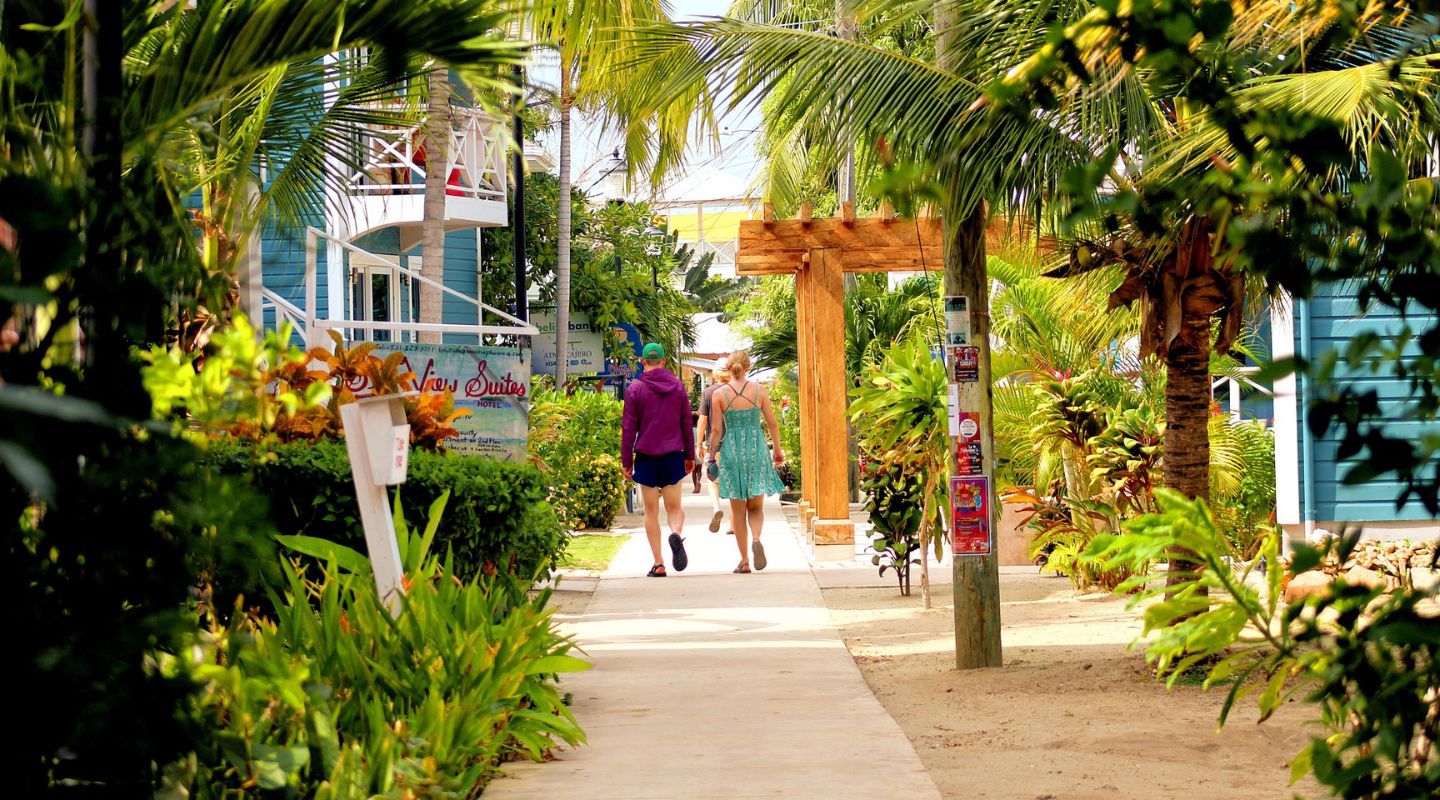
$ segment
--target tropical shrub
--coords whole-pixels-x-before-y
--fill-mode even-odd
[[[192,757],[166,771],[170,787],[203,798],[260,797],[276,791],[318,796],[373,796],[394,792],[416,797],[469,798],[492,776],[500,759],[516,756],[542,760],[554,741],[580,743],[584,736],[556,687],[554,674],[589,667],[568,654],[572,642],[552,631],[547,591],[529,598],[530,581],[503,574],[460,580],[449,563],[428,555],[444,504],[443,496],[432,505],[426,531],[411,533],[397,509],[397,537],[406,563],[408,588],[393,615],[376,594],[368,560],[358,552],[320,540],[287,539],[309,554],[329,553],[329,566],[313,579],[305,567],[287,563],[283,595],[272,595],[275,618],[237,613],[227,626],[213,620],[191,646],[160,660],[162,670],[189,675],[204,687],[194,706],[194,719],[203,729]]]
[[[856,426],[861,450],[876,481],[885,484],[870,502],[882,511],[878,526],[893,526],[894,534],[881,527],[876,527],[876,562],[882,575],[889,565],[908,572],[908,556],[912,551],[902,540],[912,509],[917,521],[918,552],[921,556],[921,584],[924,606],[930,607],[927,555],[932,549],[938,561],[945,541],[944,514],[946,504],[949,440],[946,419],[947,374],[943,362],[932,358],[927,347],[906,341],[887,349],[880,365],[872,369],[863,385],[851,391],[850,419]],[[899,561],[880,555],[885,549],[899,555]],[[902,594],[908,586],[908,580],[901,581]]]
[[[1154,491],[1161,481],[1165,421],[1154,394],[1163,377],[1143,369],[1141,384],[1098,368],[1069,378],[1028,382],[1020,389],[1028,398],[1030,410],[1025,431],[1011,431],[1014,442],[1029,442],[1033,454],[1022,474],[1032,482],[1012,491],[1006,501],[1022,506],[1024,524],[1034,532],[1030,551],[1042,567],[1070,577],[1078,590],[1093,587],[1113,589],[1131,577],[1125,568],[1109,569],[1080,557],[1097,535],[1120,533],[1125,521],[1156,510]],[[1234,420],[1216,413],[1208,421],[1211,450],[1210,489],[1217,519],[1244,559],[1253,558],[1264,534],[1273,527],[1274,493],[1273,435],[1261,422]]]
[[[1112,568],[1138,569],[1145,563],[1183,553],[1197,568],[1179,575],[1138,575],[1119,588],[1136,592],[1131,606],[1145,603],[1143,637],[1148,640],[1146,655],[1171,685],[1188,668],[1209,665],[1205,685],[1229,686],[1219,719],[1224,725],[1236,701],[1257,693],[1261,722],[1296,695],[1317,706],[1324,728],[1292,762],[1292,780],[1311,774],[1338,798],[1434,798],[1440,791],[1440,608],[1437,587],[1399,586],[1391,590],[1349,584],[1342,577],[1325,591],[1284,606],[1281,602],[1285,570],[1279,568],[1279,536],[1271,530],[1262,537],[1256,561],[1239,573],[1233,567],[1242,556],[1205,503],[1162,488],[1156,494],[1159,511],[1127,523],[1124,535],[1097,536],[1084,557]],[[1298,544],[1289,571],[1297,575],[1331,560],[1342,564],[1358,542],[1359,530],[1316,547]]]
[[[449,510],[439,528],[437,550],[454,554],[456,573],[463,578],[497,570],[526,577],[554,568],[567,541],[556,513],[547,500],[549,483],[539,469],[525,464],[415,450],[410,458],[406,482],[396,492],[405,499],[411,524],[423,522],[414,509],[425,508],[446,491],[450,492]],[[206,459],[225,473],[242,476],[269,501],[269,518],[280,533],[309,535],[361,548],[364,542],[346,447],[338,442],[257,443],[223,440],[211,443]]]
[[[572,394],[541,389],[534,393],[531,400],[529,449],[531,461],[548,473],[552,487],[551,498],[566,525],[573,529],[591,527],[608,527],[623,506],[625,484],[619,461],[622,402],[603,392],[579,391]],[[609,462],[599,456],[611,456]],[[588,485],[598,479],[598,486]]]
[[[623,505],[628,485],[620,461],[616,456],[608,454],[596,454],[587,459],[580,459],[573,469],[573,477],[566,490],[567,496],[565,506],[573,515],[576,529],[609,529]]]
[[[167,347],[155,345],[140,354],[146,365],[142,372],[144,384],[153,399],[153,412],[157,419],[177,418],[194,426],[197,437],[221,435],[252,440],[315,441],[342,436],[341,406],[355,401],[357,391],[377,395],[415,392],[403,399],[413,448],[444,452],[444,441],[460,435],[453,422],[471,411],[456,408],[452,391],[437,392],[416,387],[414,373],[402,368],[403,353],[392,353],[382,359],[372,354],[379,345],[366,341],[349,348],[336,330],[329,331],[335,349],[314,348],[305,353],[291,343],[292,331],[287,323],[259,338],[244,316],[237,313],[231,325],[214,331],[205,350],[186,350],[177,344]],[[310,369],[317,363],[325,369]]]
[[[928,481],[920,475],[906,472],[902,465],[889,462],[861,462],[861,488],[866,498],[865,506],[871,525],[872,564],[878,566],[881,577],[893,568],[901,596],[910,595],[910,567],[921,562],[915,555],[924,556],[918,536],[921,525],[921,515],[925,507],[923,495]],[[936,507],[936,514],[943,514],[943,507]]]

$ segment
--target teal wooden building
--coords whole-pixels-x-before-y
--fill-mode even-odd
[[[1346,485],[1343,480],[1349,464],[1338,457],[1338,433],[1315,436],[1305,423],[1305,410],[1315,390],[1307,378],[1292,375],[1275,382],[1273,397],[1277,477],[1277,520],[1294,539],[1322,528],[1336,534],[1343,528],[1361,527],[1367,537],[1387,539],[1429,539],[1440,536],[1440,523],[1414,500],[1401,508],[1395,507],[1402,485],[1392,477],[1356,485]],[[1310,301],[1285,301],[1272,311],[1270,322],[1275,359],[1298,355],[1313,359],[1330,349],[1343,353],[1352,337],[1369,330],[1385,336],[1399,331],[1406,322],[1396,310],[1374,306],[1362,314],[1352,290],[1341,284],[1327,285]],[[1397,378],[1342,367],[1336,378],[1360,389],[1375,389],[1390,419],[1387,426],[1392,435],[1415,437],[1423,431],[1440,431],[1440,426],[1411,418],[1406,413],[1408,386]],[[1433,318],[1410,319],[1411,330],[1430,325]],[[1407,346],[1410,355],[1419,355],[1414,343]]]
[[[242,303],[249,315],[271,328],[288,321],[308,345],[329,347],[331,329],[352,341],[400,341],[437,340],[458,344],[478,344],[486,334],[535,334],[534,327],[484,303],[481,293],[481,228],[507,225],[508,135],[500,123],[479,110],[453,106],[452,132],[447,150],[444,268],[441,278],[420,274],[426,160],[423,139],[424,123],[366,128],[355,144],[355,158],[334,160],[329,188],[316,196],[315,223],[300,232],[270,226],[261,231],[261,247],[249,247],[241,272]],[[441,319],[420,321],[421,283],[433,280],[443,297]],[[482,310],[492,323],[483,325]]]

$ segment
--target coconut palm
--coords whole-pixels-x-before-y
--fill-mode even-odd
[[[251,2],[191,8],[179,3],[154,18],[127,55],[128,62],[149,67],[136,70],[136,90],[149,96],[137,101],[127,123],[157,128],[136,132],[135,153],[160,152],[161,181],[180,198],[198,193],[201,203],[194,216],[202,232],[202,260],[210,285],[224,288],[233,278],[236,258],[266,216],[293,228],[314,223],[324,197],[344,191],[344,179],[362,166],[364,156],[353,144],[369,126],[408,128],[420,120],[420,109],[405,97],[406,86],[422,77],[432,61],[418,52],[373,44],[400,26],[416,35],[431,35],[426,45],[460,59],[481,93],[503,91],[497,72],[521,56],[521,48],[494,35],[508,14],[499,3],[445,4],[457,23],[437,39],[435,17],[420,13],[364,14],[352,19],[338,41],[323,20],[307,14],[296,19],[295,40],[273,44],[294,47],[302,54],[295,61],[275,63],[266,52],[264,66],[247,77],[213,74],[215,96],[176,115],[170,104],[194,101],[186,92],[205,91],[201,74],[225,67],[207,64],[188,85],[145,79],[173,58],[192,64],[203,58],[231,59],[204,38],[224,16],[214,10],[264,10],[265,4]],[[198,345],[218,318],[203,308],[182,311],[181,341]],[[322,41],[344,48],[327,56]],[[328,103],[321,92],[328,86],[338,88]],[[244,36],[245,31],[227,23],[227,33]]]
[[[703,84],[693,84],[678,94],[639,113],[628,100],[627,60],[632,30],[669,23],[664,0],[537,0],[529,8],[529,29],[536,42],[553,50],[558,60],[559,78],[553,105],[559,120],[559,197],[570,197],[572,181],[571,164],[572,114],[577,111],[599,115],[624,133],[627,163],[650,166],[655,177],[679,162],[684,139],[681,133],[690,123],[690,112],[704,94]],[[556,273],[557,343],[556,384],[564,384],[567,362],[566,352],[571,288],[571,256],[572,216],[569,204],[559,205],[559,232]]]
[[[762,95],[791,109],[791,130],[804,132],[810,158],[834,161],[841,155],[833,143],[842,129],[853,127],[864,141],[884,140],[890,159],[926,165],[955,237],[946,258],[983,259],[984,202],[1001,213],[1026,214],[1044,223],[1062,210],[1045,204],[1071,167],[1088,167],[1121,144],[1125,155],[1110,174],[1112,182],[1144,181],[1144,170],[1205,170],[1225,155],[1223,135],[1163,97],[1154,96],[1136,70],[1124,68],[1124,60],[1097,56],[1086,63],[1096,80],[1042,111],[983,110],[1055,53],[1045,40],[1054,22],[1083,22],[1104,12],[1085,2],[1034,4],[1003,0],[941,0],[938,48],[944,67],[821,34],[722,21],[646,36],[644,55],[660,66],[643,88],[658,101],[696,80],[717,81],[732,104]],[[1213,221],[1194,213],[1176,218],[1160,240],[1092,243],[1076,249],[1066,275],[1108,264],[1132,267],[1114,296],[1118,303],[1146,298],[1141,331],[1144,352],[1164,356],[1171,372],[1168,420],[1199,418],[1200,425],[1174,424],[1167,431],[1168,450],[1192,455],[1171,460],[1166,483],[1194,497],[1206,492],[1204,407],[1208,405],[1212,318],[1220,318],[1219,349],[1228,348],[1239,328],[1243,283],[1231,276],[1226,259],[1217,255]],[[1357,151],[1371,135],[1404,136],[1406,115],[1436,102],[1429,56],[1407,57],[1390,69],[1375,68],[1394,55],[1387,43],[1412,41],[1374,28],[1368,49],[1316,43],[1314,21],[1287,18],[1284,3],[1260,3],[1240,11],[1231,46],[1252,53],[1259,68],[1281,73],[1253,79],[1241,92],[1245,102],[1343,118]],[[872,7],[895,15],[929,13],[932,4],[881,0]]]

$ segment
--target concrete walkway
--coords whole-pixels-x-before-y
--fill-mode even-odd
[[[939,794],[908,740],[868,688],[832,623],[803,548],[771,497],[763,537],[770,565],[763,573],[732,575],[740,556],[731,536],[706,530],[710,515],[707,495],[691,495],[686,489],[688,569],[664,579],[645,578],[651,559],[643,532],[633,534],[600,581],[586,612],[567,626],[596,667],[565,679],[562,689],[574,692],[574,712],[588,734],[588,744],[544,764],[514,764],[484,792],[490,800],[577,798],[843,798],[905,797],[909,800],[938,800]]]

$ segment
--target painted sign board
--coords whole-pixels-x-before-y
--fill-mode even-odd
[[[568,324],[570,332],[567,338],[567,375],[589,375],[601,373],[605,367],[605,353],[603,330],[592,325],[587,314],[580,312],[571,312]],[[531,313],[530,321],[540,332],[532,338],[533,370],[536,374],[554,375],[556,371],[556,315],[553,311]]]
[[[452,391],[457,407],[469,409],[471,413],[452,423],[461,435],[444,443],[451,452],[467,455],[481,455],[504,460],[524,460],[527,456],[530,367],[529,352],[517,348],[387,342],[380,344],[375,353],[382,358],[391,351],[404,354],[403,368],[416,374],[415,386],[427,391]],[[369,394],[356,388],[357,397]]]
[[[952,553],[956,556],[982,556],[992,554],[991,526],[991,497],[988,476],[955,476],[950,479],[950,488]]]
[[[621,385],[624,381],[636,379],[644,371],[640,358],[643,344],[639,330],[632,324],[623,322],[611,326],[611,331],[624,341],[625,352],[630,355],[630,359],[606,359],[605,373],[613,377],[605,379],[608,385]]]

